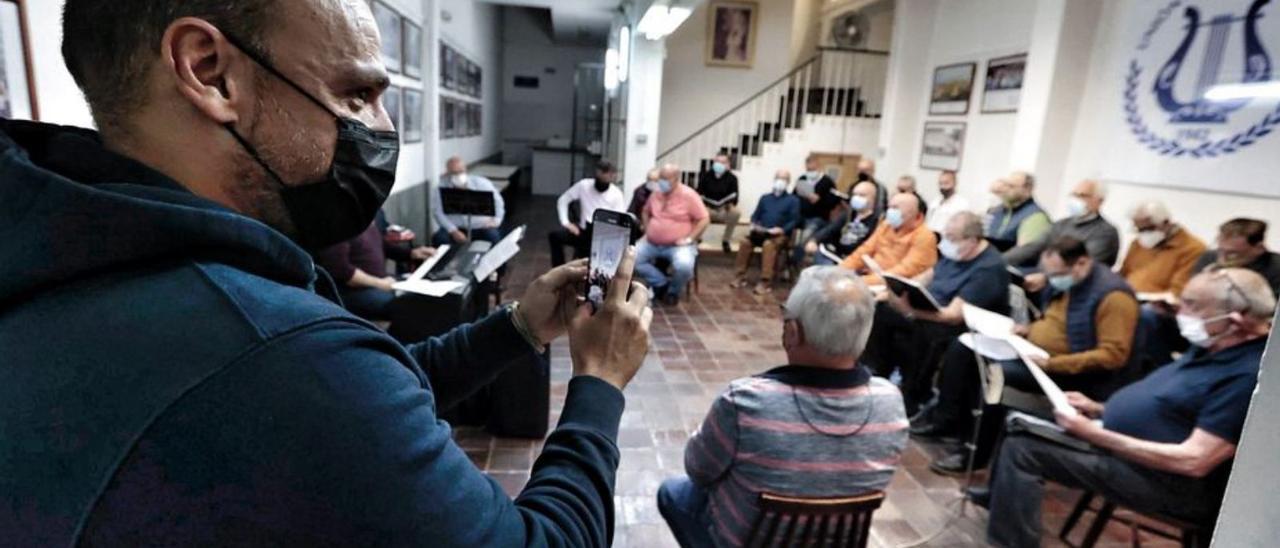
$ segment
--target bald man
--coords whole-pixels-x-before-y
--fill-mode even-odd
[[[788,170],[781,169],[776,172],[770,193],[761,197],[751,217],[751,228],[749,234],[740,241],[736,261],[736,278],[732,285],[736,288],[745,287],[748,282],[746,275],[755,246],[762,248],[761,277],[755,288],[755,294],[763,294],[770,291],[773,278],[778,266],[778,252],[785,247],[791,234],[801,221],[801,199],[793,193],[788,192],[791,175]]]
[[[922,275],[934,266],[938,259],[937,238],[925,225],[923,212],[923,198],[915,194],[896,194],[890,200],[882,222],[873,235],[841,262],[840,266],[854,270],[864,275],[864,279],[868,285],[884,285],[884,280],[868,268],[866,258],[871,258],[887,273],[909,278]]]
[[[505,216],[505,203],[501,194],[490,180],[484,177],[469,174],[465,163],[460,156],[453,156],[446,161],[446,172],[438,183],[431,186],[432,194],[431,208],[433,217],[438,228],[433,237],[433,244],[439,246],[450,244],[458,245],[468,243],[471,239],[496,243],[501,237],[500,228]],[[451,188],[488,193],[492,194],[495,206],[495,214],[491,216],[478,215],[446,214],[441,197],[441,188]]]

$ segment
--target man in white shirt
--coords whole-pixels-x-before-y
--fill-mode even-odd
[[[574,248],[575,258],[586,256],[589,251],[592,218],[597,208],[616,211],[626,211],[627,207],[622,191],[614,184],[616,177],[616,166],[608,160],[602,160],[596,164],[595,178],[586,178],[574,184],[557,199],[557,213],[562,228],[552,230],[548,235],[553,267],[561,265],[565,262],[564,249],[566,245]],[[575,201],[579,203],[579,215],[576,223],[571,221],[569,215],[569,204]]]
[[[952,216],[959,212],[970,210],[970,205],[967,199],[956,193],[956,172],[952,170],[943,170],[938,178],[940,196],[931,202],[928,207],[927,226],[936,233],[940,234],[944,232],[947,225]]]
[[[468,175],[466,165],[459,156],[449,158],[446,165],[447,171],[438,184],[432,185],[431,206],[432,216],[438,228],[433,237],[433,245],[437,247],[447,244],[465,244],[472,239],[493,242],[499,241],[501,237],[500,228],[505,215],[505,206],[503,198],[491,181],[485,177]],[[442,205],[440,188],[454,188],[475,191],[486,191],[493,194],[495,203],[495,216],[465,215],[456,214],[446,215]]]

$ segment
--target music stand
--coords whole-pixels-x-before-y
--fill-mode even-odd
[[[441,204],[443,212],[447,215],[466,215],[467,240],[472,240],[472,216],[496,216],[496,204],[492,191],[478,191],[456,188],[440,188]]]

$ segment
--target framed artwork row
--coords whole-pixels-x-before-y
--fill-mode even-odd
[[[480,103],[457,99],[451,97],[441,96],[440,123],[442,137],[446,139],[471,137],[482,134],[482,107]]]
[[[424,96],[420,89],[412,88],[404,88],[394,85],[387,88],[382,97],[382,103],[401,139],[405,144],[421,142],[423,138],[422,117],[423,100]]]
[[[1017,111],[1025,74],[1027,53],[988,59],[985,74],[981,109],[981,113],[1009,113]],[[936,67],[934,71],[928,111],[929,115],[963,115],[968,113],[977,69],[977,62],[965,62]]]
[[[478,99],[482,97],[482,70],[479,65],[448,44],[442,42],[440,49],[440,81],[443,88],[460,94]]]
[[[371,8],[382,39],[382,55],[384,63],[389,71],[420,80],[423,73],[423,29],[420,25],[401,15],[392,8],[380,0],[371,0]]]

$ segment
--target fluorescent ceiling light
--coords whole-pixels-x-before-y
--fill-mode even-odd
[[[631,32],[629,26],[622,26],[619,32],[618,57],[618,78],[620,82],[626,82],[629,76],[629,66],[631,38]]]
[[[674,32],[691,14],[692,10],[688,8],[673,7],[662,5],[654,5],[649,8],[642,18],[638,26],[637,31],[643,34],[650,40],[658,40]]]
[[[606,90],[612,91],[618,87],[619,83],[618,60],[618,50],[614,48],[610,48],[606,50],[604,73],[604,82]]]
[[[1222,101],[1238,99],[1267,98],[1280,98],[1280,81],[1267,81],[1269,82],[1224,84],[1216,85],[1205,92],[1205,98],[1214,101]]]

